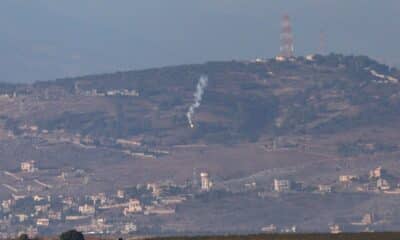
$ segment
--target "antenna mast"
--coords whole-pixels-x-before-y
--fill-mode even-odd
[[[322,30],[321,29],[319,39],[320,43],[319,41],[319,46],[318,53],[323,55],[324,53],[325,55],[326,49],[326,39],[325,32]]]
[[[280,52],[281,57],[290,58],[294,56],[294,50],[293,37],[291,24],[290,19],[290,18],[287,14],[283,16],[281,26],[282,28],[280,38],[281,41]]]

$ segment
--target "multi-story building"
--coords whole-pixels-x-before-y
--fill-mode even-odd
[[[274,179],[274,191],[279,192],[283,192],[292,190],[291,189],[291,182],[288,180],[284,180]]]
[[[48,213],[48,218],[52,220],[58,220],[58,221],[62,219],[62,215],[61,211],[57,211],[51,210]]]
[[[26,161],[21,163],[20,167],[22,172],[27,172],[31,173],[36,171],[38,169],[36,168],[35,167],[35,161],[33,160],[29,160],[31,161]]]
[[[3,200],[1,205],[3,210],[4,211],[8,211],[10,210],[13,205],[14,207],[15,201],[13,199],[9,199],[7,200]]]
[[[157,185],[159,184],[154,183],[150,183],[148,184],[147,185],[147,190],[151,190],[153,197],[159,197],[161,193],[161,188]]]
[[[73,198],[71,197],[64,197],[66,198],[62,199],[62,203],[66,206],[65,207],[69,208],[73,206],[74,206],[75,203]]]
[[[124,215],[127,215],[131,213],[138,213],[142,211],[142,207],[139,200],[137,199],[130,199],[128,205],[128,207],[126,208],[124,208]]]
[[[211,190],[213,184],[211,180],[210,181],[208,173],[204,172],[202,172],[201,174],[200,172],[201,184],[201,190],[203,191],[207,191]]]
[[[78,209],[79,213],[86,215],[93,215],[95,212],[95,207],[91,205],[85,204],[81,206],[80,205]]]
[[[318,188],[319,192],[324,193],[328,193],[332,192],[332,186],[328,185],[325,185],[322,184],[318,185]]]
[[[380,190],[389,190],[390,188],[390,186],[387,180],[380,178],[377,181],[377,188]]]
[[[37,195],[34,195],[33,198],[34,201],[41,201],[47,199],[43,196]]]
[[[26,229],[26,233],[30,239],[31,239],[35,238],[38,234],[38,229],[36,227],[30,226]]]
[[[122,234],[129,234],[133,233],[137,231],[137,226],[135,224],[131,223],[126,223],[123,227],[123,229],[121,231]]]
[[[380,178],[384,175],[384,171],[380,165],[379,167],[378,167],[374,169],[369,172],[369,177],[372,178]]]
[[[36,224],[37,226],[48,227],[50,222],[48,218],[40,218],[36,220]]]
[[[90,196],[90,198],[93,202],[95,204],[100,203],[102,205],[106,203],[108,199],[107,200],[107,195],[104,193],[98,193],[98,194]]]
[[[118,190],[117,193],[117,197],[121,199],[125,198],[125,191],[123,190]]]
[[[342,231],[339,225],[338,224],[334,224],[330,226],[329,225],[330,233],[333,234],[338,234],[342,232]]]
[[[364,215],[361,221],[362,224],[364,225],[368,225],[372,224],[374,220],[373,219],[373,215],[370,213],[368,213]]]
[[[25,214],[15,214],[15,216],[18,220],[20,223],[27,221],[29,218],[29,216]]]
[[[50,208],[50,204],[47,204],[43,205],[36,205],[34,206],[36,214],[37,213],[43,213],[48,212],[48,211]]]
[[[339,181],[342,183],[348,183],[358,179],[358,176],[354,175],[343,175],[339,176]]]

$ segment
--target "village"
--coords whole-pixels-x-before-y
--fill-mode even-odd
[[[244,132],[244,119],[259,119],[255,115],[250,118],[244,116],[266,111],[276,106],[268,101],[259,103],[259,110],[252,112],[255,101],[242,102],[249,107],[247,113],[238,104],[238,109],[233,108],[232,113],[241,112],[242,117],[238,116],[237,134],[228,119],[212,118],[201,112],[194,121],[187,119],[187,103],[170,97],[170,92],[162,97],[139,84],[119,87],[91,83],[83,78],[73,82],[65,81],[65,86],[47,83],[45,87],[10,89],[0,94],[0,103],[4,110],[0,123],[0,138],[4,162],[0,170],[0,238],[11,238],[26,232],[30,237],[56,234],[67,229],[76,229],[86,234],[144,236],[150,235],[200,233],[223,230],[234,231],[231,227],[237,224],[244,227],[236,231],[276,233],[289,233],[320,230],[335,233],[346,231],[381,231],[386,225],[397,226],[397,215],[389,216],[384,212],[394,204],[387,204],[379,198],[383,196],[396,202],[400,195],[400,176],[395,164],[400,147],[396,138],[385,141],[379,138],[379,129],[373,129],[371,134],[348,136],[314,133],[307,129],[297,132],[285,132],[285,128],[304,118],[308,110],[300,111],[291,108],[292,102],[281,109],[279,114],[269,120],[276,133],[257,136],[258,127],[248,133]],[[248,67],[271,66],[263,77],[254,78],[261,86],[270,87],[288,81],[300,81],[296,73],[288,74],[284,71],[279,75],[279,64],[296,64],[307,69],[325,58],[311,55],[304,58],[273,59],[230,63]],[[317,105],[325,101],[329,106],[316,123],[327,121],[336,115],[331,109],[351,109],[347,101],[336,104],[336,99],[343,95],[343,91],[332,89],[320,97],[316,95],[304,96],[304,101]],[[372,68],[365,70],[374,83],[397,84],[397,78]],[[333,205],[328,219],[312,222],[317,216],[307,217],[306,206],[313,207],[312,203],[319,204],[321,211]],[[337,209],[352,210],[343,218],[336,218]],[[291,85],[283,89],[277,89],[276,94],[295,91],[296,87]],[[227,127],[221,132],[213,132],[225,123]],[[242,84],[240,92],[254,88]],[[209,222],[218,215],[224,215],[219,221]],[[220,103],[222,110],[232,103]],[[204,103],[202,110],[214,104]],[[242,215],[248,223],[240,224]],[[247,139],[246,133],[257,137]],[[246,126],[254,129],[250,120]],[[239,219],[233,224],[228,223],[232,219]],[[310,108],[311,117],[316,108]],[[342,56],[330,56],[334,60]],[[173,86],[170,91],[180,90]],[[369,202],[359,207],[364,200]],[[193,106],[201,104],[196,100]],[[260,204],[253,208],[253,202]]]
[[[212,187],[212,183],[207,173],[200,173],[200,185],[195,189],[187,185],[177,185],[171,182],[140,184],[132,188],[116,190],[113,194],[101,192],[96,194],[73,197],[62,193],[62,184],[85,184],[84,171],[78,169],[67,172],[63,171],[53,179],[49,176],[54,174],[37,168],[34,159],[21,163],[19,171],[14,173],[7,171],[2,172],[2,178],[9,178],[11,183],[2,183],[2,191],[12,191],[12,198],[1,201],[0,227],[1,237],[17,236],[24,232],[31,236],[35,236],[39,234],[50,234],[69,227],[77,229],[88,234],[133,234],[139,230],[135,223],[135,218],[139,216],[158,215],[168,215],[175,214],[175,207],[195,195],[192,194],[210,191]],[[53,188],[57,188],[59,194],[54,194]],[[38,178],[47,180],[51,185]]]
[[[63,185],[74,184],[78,186],[86,184],[88,180],[84,170],[78,169],[50,170],[42,170],[37,167],[36,161],[31,160],[20,163],[20,169],[12,171],[2,171],[2,191],[8,191],[12,193],[12,198],[1,200],[0,227],[1,237],[10,237],[25,233],[31,236],[50,234],[69,228],[75,228],[87,234],[147,234],[152,231],[151,226],[140,226],[136,225],[136,219],[155,215],[170,216],[177,214],[177,206],[205,194],[222,190],[227,192],[232,191],[222,183],[214,182],[207,172],[196,173],[193,179],[185,184],[179,185],[169,181],[155,183],[139,184],[133,187],[116,189],[115,192],[100,192],[88,195],[73,196],[63,191]],[[391,175],[389,171],[379,166],[363,175],[339,175],[336,182],[311,186],[305,185],[292,179],[275,179],[268,186],[260,186],[255,182],[244,184],[245,194],[256,192],[261,199],[271,195],[278,195],[302,193],[317,194],[337,194],[362,192],[372,194],[400,194],[400,188],[397,176]],[[360,227],[365,231],[372,231],[373,227],[386,220],[376,218],[373,212],[366,212],[364,216],[360,216],[360,221],[351,222],[347,224]],[[296,232],[296,226],[280,226],[272,223],[259,230],[266,232]],[[332,223],[328,228],[333,233],[341,232],[340,225]]]

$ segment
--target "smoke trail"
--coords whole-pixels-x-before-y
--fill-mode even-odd
[[[197,84],[196,91],[194,94],[194,102],[190,107],[186,115],[188,120],[189,126],[192,128],[194,128],[194,126],[192,118],[195,112],[195,109],[199,107],[201,103],[202,97],[203,94],[208,82],[208,78],[206,75],[202,75],[199,80]]]

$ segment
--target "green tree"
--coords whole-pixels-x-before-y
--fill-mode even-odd
[[[29,240],[29,236],[26,234],[21,234],[18,238],[18,240]]]

